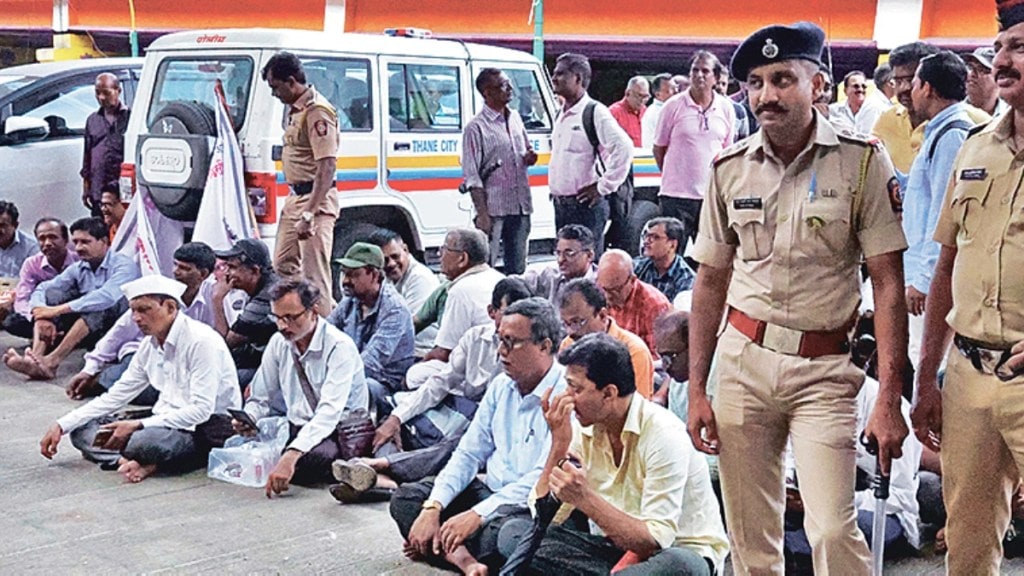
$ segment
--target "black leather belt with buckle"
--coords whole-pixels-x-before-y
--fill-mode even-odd
[[[967,359],[978,372],[987,375],[994,375],[1002,381],[1010,381],[1018,375],[1009,369],[1005,364],[1011,356],[1011,352],[1009,348],[998,347],[968,338],[956,333],[953,340],[958,351]]]

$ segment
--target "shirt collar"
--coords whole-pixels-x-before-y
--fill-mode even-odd
[[[316,90],[312,84],[307,86],[306,91],[301,94],[291,108],[293,112],[299,112],[309,107],[314,102],[316,95]]]
[[[316,325],[314,329],[313,335],[305,354],[312,352],[321,352],[324,348],[325,335],[328,322],[323,318],[316,314]],[[290,348],[294,353],[304,357],[304,354],[300,354],[295,343],[291,341],[287,341]]]
[[[634,392],[631,396],[630,403],[622,431],[622,435],[628,433],[639,437],[642,427],[644,400],[638,393]],[[581,427],[580,431],[584,435],[593,438],[599,430],[604,428],[603,423],[596,423],[587,427]]]
[[[1014,127],[1014,118],[1017,112],[1011,109],[1000,116],[997,120],[983,131],[991,131],[997,140],[1005,142],[1012,140]]]
[[[482,263],[468,269],[451,281],[449,285],[449,290],[458,282],[465,278],[481,272],[483,272],[489,268],[489,265],[486,263]]]
[[[566,116],[583,113],[582,112],[583,109],[590,100],[589,96],[585,91],[580,100],[570,108],[567,110],[563,109],[562,114]]]
[[[550,388],[555,387],[564,375],[564,368],[558,362],[553,359],[552,364],[548,371],[539,383],[528,396],[535,396],[539,402],[546,391]],[[517,383],[513,379],[509,378],[507,383],[518,393]]]
[[[216,282],[216,278],[211,273],[201,284],[191,305],[187,306],[189,311],[201,306],[208,306],[209,304],[207,299],[212,293],[213,288]]]
[[[814,146],[822,146],[833,147],[839,144],[837,133],[831,122],[827,121],[816,109],[812,109],[814,117],[814,131],[806,147],[798,156]],[[770,144],[764,138],[764,130],[759,130],[749,137],[746,156],[753,156],[760,153],[774,157],[774,153],[770,150]]]
[[[956,114],[966,111],[966,103],[958,102],[943,109],[928,122],[925,128],[925,136],[927,137],[932,133],[939,129],[947,120]]]
[[[169,344],[172,348],[176,348],[185,329],[186,317],[182,309],[178,311],[162,347],[160,348],[166,348]],[[157,342],[154,338],[155,345]]]
[[[51,270],[58,273],[79,261],[78,257],[76,252],[69,248],[67,248],[66,253],[63,270],[58,270],[51,265],[49,261],[43,253],[38,254],[41,258],[41,262],[40,267],[43,269]]]
[[[505,112],[509,112],[507,106],[504,111],[497,111],[490,107],[491,106],[484,105],[482,109],[482,115],[488,120],[494,122],[500,122],[504,123],[506,119]]]

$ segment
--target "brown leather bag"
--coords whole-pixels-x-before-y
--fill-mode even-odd
[[[361,408],[351,411],[344,412],[336,428],[338,444],[341,458],[346,460],[359,457],[367,457],[371,455],[376,428],[367,410]],[[305,398],[314,412],[319,403],[319,399],[309,380],[297,354],[293,354],[293,358]]]

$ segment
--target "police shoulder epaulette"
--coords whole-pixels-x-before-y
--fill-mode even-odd
[[[742,153],[747,150],[749,137],[747,138],[735,143],[719,152],[713,160],[713,165],[716,165],[724,160]]]
[[[989,126],[990,122],[984,122],[977,125],[968,130],[967,139],[981,132]]]

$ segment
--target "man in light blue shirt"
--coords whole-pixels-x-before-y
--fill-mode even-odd
[[[925,302],[940,249],[940,244],[932,239],[946,192],[955,158],[973,125],[964,102],[966,91],[967,67],[960,57],[948,50],[921,59],[912,83],[911,96],[914,107],[928,122],[922,146],[911,167],[903,203],[903,226],[908,244],[904,257],[905,282],[910,334],[908,352],[915,368],[919,359],[924,323]]]
[[[529,517],[526,507],[527,496],[539,477],[550,443],[550,433],[543,416],[541,399],[550,388],[556,394],[565,389],[564,370],[553,358],[563,331],[558,315],[551,302],[535,297],[517,302],[506,309],[499,327],[499,355],[505,372],[492,381],[471,424],[448,463],[436,478],[402,486],[391,500],[391,513],[406,541],[404,552],[409,558],[426,560],[443,558],[467,574],[481,573],[485,565],[495,573],[502,563],[496,547],[498,530],[511,517]],[[487,478],[482,482],[475,476],[485,465]]]
[[[122,292],[122,286],[139,277],[139,268],[132,259],[109,249],[108,228],[101,218],[82,218],[70,226],[72,244],[80,260],[69,266],[56,277],[37,286],[30,299],[31,314],[34,325],[33,345],[21,356],[12,348],[5,353],[3,359],[8,367],[33,379],[49,380],[53,378],[59,365],[74,348],[84,342],[98,340],[127,308],[127,302]]]

